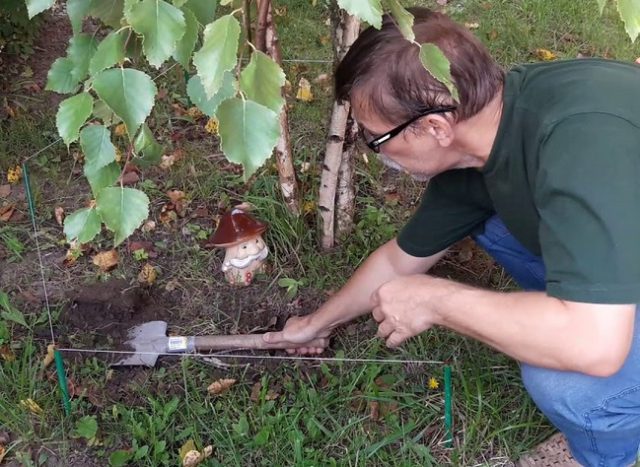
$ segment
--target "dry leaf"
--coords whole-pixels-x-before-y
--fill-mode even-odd
[[[128,249],[129,253],[133,254],[137,251],[142,250],[147,254],[149,258],[154,258],[158,256],[157,252],[155,251],[153,243],[150,241],[132,241],[128,243]]]
[[[14,166],[16,167],[10,168],[8,169],[7,176],[7,180],[9,184],[15,184],[19,183],[22,177],[22,168],[18,165]]]
[[[545,61],[551,61],[556,59],[557,58],[556,54],[549,50],[541,48],[537,48],[534,53],[536,57],[540,60]]]
[[[141,229],[144,233],[147,233],[152,231],[155,230],[156,226],[156,225],[155,221],[151,220],[147,220],[143,225]]]
[[[166,192],[166,194],[173,203],[177,203],[185,198],[185,194],[184,191],[176,190],[170,190]]]
[[[146,263],[142,268],[138,275],[138,282],[145,285],[150,286],[156,281],[157,277],[157,271],[150,263]]]
[[[160,164],[158,165],[164,170],[168,170],[175,163],[175,159],[173,155],[162,155]]]
[[[369,408],[370,416],[371,420],[376,422],[379,421],[380,417],[380,406],[379,402],[375,401],[371,401],[369,404]]]
[[[119,181],[123,186],[132,185],[136,184],[140,179],[140,177],[137,172],[133,171],[132,171],[124,173],[121,177]]]
[[[236,379],[229,378],[229,379],[224,378],[213,382],[207,389],[208,393],[212,395],[220,395],[226,392],[236,383]]]
[[[53,362],[55,358],[54,355],[55,345],[50,343],[47,347],[47,353],[43,361],[43,367],[46,368]]]
[[[15,209],[15,206],[11,204],[6,204],[0,207],[0,221],[8,222],[14,213]]]
[[[464,24],[467,29],[474,30],[479,28],[479,23],[477,22],[466,22]]]
[[[207,218],[211,215],[207,207],[205,206],[198,206],[194,211],[191,216],[193,218]]]
[[[20,405],[24,408],[28,410],[35,415],[43,415],[43,410],[33,399],[29,398],[20,401]]]
[[[75,265],[79,257],[82,256],[82,251],[81,246],[79,246],[76,240],[72,241],[63,261],[63,265],[66,267],[70,267]]]
[[[195,450],[191,450],[186,453],[183,459],[182,463],[183,467],[194,467],[201,463],[203,459],[199,451]]]
[[[274,10],[276,16],[286,16],[287,14],[287,6],[283,6],[281,7],[276,7]]]
[[[15,361],[15,355],[13,351],[10,347],[9,345],[4,345],[0,346],[0,355],[5,362],[10,362]]]
[[[289,80],[285,80],[284,89],[284,94],[287,96],[291,96],[292,92],[292,85],[290,81]]]
[[[107,272],[113,269],[118,265],[119,257],[118,253],[115,249],[111,249],[113,250],[104,251],[97,254],[93,257],[93,263],[99,267],[101,272]]]
[[[170,224],[172,222],[177,221],[178,217],[174,207],[173,203],[167,203],[162,207],[160,212],[159,217],[160,222],[166,225]]]
[[[4,445],[0,444],[0,462],[1,464],[6,454],[6,449]]]
[[[298,85],[298,91],[297,89],[296,99],[300,100],[304,102],[309,102],[313,101],[314,97],[311,89],[311,85],[309,81],[305,78],[301,78]]]
[[[189,439],[182,445],[179,451],[180,460],[184,462],[185,456],[191,451],[195,451],[197,452],[194,441],[191,439]]]
[[[211,134],[216,135],[218,134],[219,126],[219,122],[215,117],[211,117],[207,122],[204,128],[206,132]]]
[[[11,191],[11,185],[7,184],[3,185],[0,185],[0,197],[2,198],[6,198],[10,195]]]
[[[184,217],[186,213],[186,207],[187,203],[185,201],[185,192],[178,190],[170,190],[166,193],[173,205],[174,209],[179,217]]]
[[[124,123],[120,123],[115,127],[114,134],[117,136],[122,136],[126,135],[126,127]]]
[[[62,226],[64,221],[65,215],[64,208],[60,207],[55,207],[54,212],[55,218],[58,225]]]
[[[176,290],[180,285],[179,281],[176,279],[172,279],[168,281],[165,286],[165,290],[169,292]]]
[[[487,35],[489,40],[494,40],[498,37],[498,33],[497,30],[493,29]]]
[[[258,402],[260,398],[260,394],[262,387],[261,382],[256,382],[253,386],[251,391],[250,400],[253,402]]]

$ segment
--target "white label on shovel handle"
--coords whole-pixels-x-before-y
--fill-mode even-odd
[[[188,350],[188,338],[181,336],[173,336],[168,338],[168,345],[167,343],[168,352],[180,352]]]

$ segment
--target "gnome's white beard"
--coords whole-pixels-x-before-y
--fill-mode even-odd
[[[257,253],[243,258],[235,258],[229,259],[225,261],[222,267],[222,271],[225,272],[232,267],[240,269],[246,268],[248,266],[254,261],[260,260],[264,260],[268,255],[268,249],[265,244],[264,248]]]

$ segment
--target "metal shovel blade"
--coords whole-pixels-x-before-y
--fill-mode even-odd
[[[159,354],[166,352],[166,347],[167,339],[166,335],[167,327],[167,322],[163,321],[150,321],[137,326],[129,330],[128,334],[129,340],[124,344],[132,348],[132,354],[123,358],[116,362],[111,364],[111,366],[141,366],[154,367],[157,361]]]

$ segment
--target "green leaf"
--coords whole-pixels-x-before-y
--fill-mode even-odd
[[[85,171],[92,173],[116,160],[116,155],[115,146],[112,144],[109,130],[105,127],[101,125],[90,125],[83,128],[80,134],[80,144],[85,157],[85,164],[84,162]]]
[[[217,112],[219,123],[219,131],[223,152],[230,161],[243,165],[245,181],[259,168],[270,155],[280,135],[280,129],[278,115],[270,109],[258,103],[237,98],[230,98],[219,105]]]
[[[382,19],[383,9],[380,0],[338,0],[338,5],[352,15],[357,17],[378,29],[380,29],[382,24]]]
[[[93,116],[101,120],[105,126],[109,127],[114,124],[120,123],[121,119],[113,113],[113,111],[101,100],[97,100],[94,104]]]
[[[413,30],[414,16],[402,6],[398,0],[387,0],[391,13],[397,24],[400,31],[406,39],[413,42],[415,39],[415,35]]]
[[[94,197],[97,197],[101,190],[107,187],[113,186],[120,176],[121,170],[117,162],[114,162],[93,171],[88,171],[85,165],[84,173],[91,187]]]
[[[124,0],[92,0],[92,4],[89,13],[92,16],[101,20],[105,24],[114,28],[120,28],[124,9]]]
[[[109,467],[124,467],[130,460],[132,456],[131,452],[126,450],[115,450],[109,457]]]
[[[163,148],[155,139],[151,131],[145,123],[141,129],[135,140],[134,146],[135,152],[139,155],[134,160],[135,164],[146,166],[147,165],[155,164],[160,161]]]
[[[93,108],[93,99],[90,94],[85,92],[71,97],[61,102],[56,117],[56,125],[59,133],[67,147],[74,141],[78,139],[80,128],[92,114]]]
[[[20,325],[27,328],[30,328],[26,322],[24,316],[22,312],[11,305],[8,294],[0,290],[0,309],[4,310],[0,314],[0,315],[4,320],[11,321]]]
[[[255,50],[248,65],[242,72],[240,76],[240,88],[246,95],[250,99],[269,108],[278,114],[285,102],[282,96],[281,88],[285,83],[285,75],[280,66],[269,57],[261,51]]]
[[[621,18],[625,25],[625,29],[632,42],[634,42],[640,33],[640,0],[617,0],[617,7]]]
[[[26,3],[29,19],[31,19],[36,15],[52,7],[56,0],[26,0]]]
[[[173,54],[177,43],[185,33],[185,20],[182,12],[172,5],[162,0],[144,0],[134,5],[129,13],[129,19],[132,29],[143,36],[143,49],[149,63],[157,68]]]
[[[135,231],[148,216],[149,199],[142,191],[130,188],[114,187],[109,187],[100,191],[96,198],[98,212],[106,226],[115,233],[114,246],[118,245]]]
[[[116,115],[124,121],[130,138],[134,136],[138,129],[150,113],[153,106],[157,89],[150,77],[143,72],[133,69],[125,69],[117,68],[103,71],[95,76],[93,85],[98,95]]]
[[[76,240],[81,244],[88,243],[94,239],[101,229],[101,220],[95,208],[85,208],[78,210],[66,217],[64,221],[64,233],[68,242],[78,239]]]
[[[214,21],[217,5],[217,0],[187,0],[184,6],[194,13],[199,23],[203,26],[205,26]]]
[[[420,54],[420,60],[425,68],[434,78],[445,86],[449,91],[453,99],[457,102],[459,102],[459,97],[457,89],[451,75],[450,68],[450,62],[437,45],[430,43],[425,43],[421,45]]]
[[[188,81],[187,88],[187,93],[191,101],[204,113],[210,117],[214,117],[217,109],[220,103],[236,94],[234,73],[226,72],[224,76],[222,85],[216,94],[211,99],[207,98],[205,91],[199,76],[195,75]]]
[[[188,9],[183,9],[182,12],[183,12],[186,26],[185,29],[185,33],[177,44],[172,56],[187,70],[189,67],[191,58],[198,38],[199,26],[198,22],[194,14]]]
[[[600,14],[602,14],[607,1],[608,0],[597,0],[599,8]]]
[[[89,71],[92,76],[103,70],[123,61],[125,57],[125,51],[126,31],[112,32],[103,39],[99,44],[90,62]]]
[[[97,433],[98,427],[97,421],[95,416],[85,416],[76,421],[76,426],[75,433],[77,437],[81,437],[89,440],[95,438]]]
[[[90,60],[93,56],[97,48],[97,44],[94,38],[87,34],[79,34],[72,37],[69,42],[69,46],[67,49],[67,57],[73,62],[73,69],[71,73],[74,80],[78,82],[84,79],[88,74]]]
[[[240,25],[233,15],[225,15],[207,26],[204,32],[204,38],[202,48],[194,54],[193,61],[208,97],[213,97],[221,86],[225,72],[234,68],[237,63],[237,51],[240,32]]]
[[[92,4],[92,0],[68,0],[66,5],[67,13],[69,17],[71,23],[73,35],[80,33],[82,29],[82,24],[84,17],[88,14]]]
[[[46,90],[53,91],[62,94],[73,93],[77,90],[79,81],[75,79],[72,75],[74,64],[72,60],[66,57],[62,57],[55,60],[48,72],[47,79]]]

